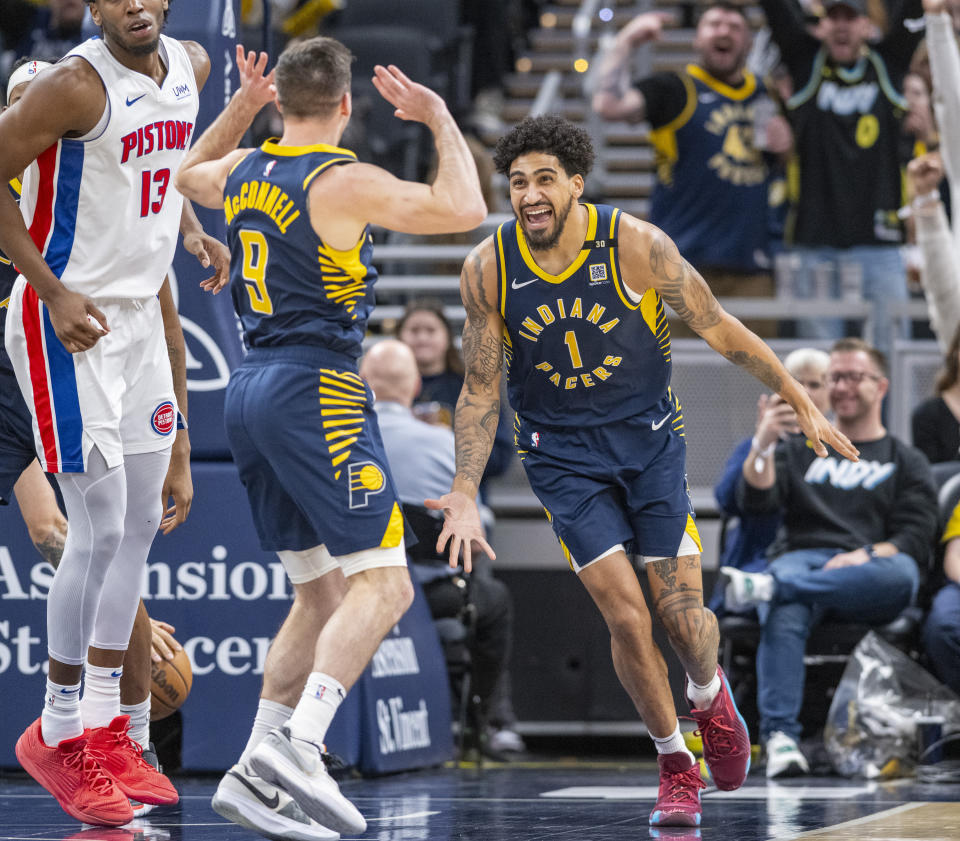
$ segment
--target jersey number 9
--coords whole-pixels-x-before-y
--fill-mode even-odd
[[[268,244],[263,233],[259,231],[243,229],[239,231],[239,236],[243,249],[243,259],[242,276],[249,296],[251,309],[255,312],[270,316],[273,312],[273,306],[266,286],[265,277],[268,258]]]

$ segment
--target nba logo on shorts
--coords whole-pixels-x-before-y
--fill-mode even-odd
[[[166,401],[158,406],[154,411],[152,416],[151,423],[154,431],[161,435],[168,436],[175,427],[176,419],[176,413],[173,405],[170,401]]]
[[[375,463],[368,461],[349,464],[348,468],[350,501],[349,508],[353,509],[366,507],[369,501],[369,497],[381,493],[386,485],[384,473]]]
[[[532,432],[531,435],[531,443],[533,447],[538,448],[540,441],[540,437],[539,432]]]

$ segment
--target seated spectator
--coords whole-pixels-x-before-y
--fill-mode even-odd
[[[83,40],[82,27],[87,4],[84,0],[49,0],[47,7],[40,7],[26,0],[0,0],[0,33],[4,50],[0,65],[0,76],[5,81],[11,71],[13,62],[19,57],[26,55],[35,56],[51,61],[59,59]]]
[[[944,544],[943,569],[947,582],[936,594],[928,617],[924,626],[923,638],[925,650],[930,660],[935,674],[956,693],[960,694],[960,504],[957,504],[940,541]]]
[[[754,436],[745,439],[734,449],[714,490],[718,505],[725,516],[737,518],[737,524],[728,530],[720,564],[751,572],[764,570],[767,565],[767,551],[783,519],[780,511],[757,514],[746,514],[737,503],[737,491],[744,461],[749,457],[762,459],[771,457],[775,447],[779,442],[799,433],[794,410],[777,395],[762,395],[758,403],[758,421]],[[829,354],[816,348],[800,348],[790,353],[783,362],[787,371],[804,386],[817,408],[825,414],[830,410],[826,382]],[[710,603],[710,608],[721,615],[724,609],[722,586],[717,586]]]
[[[913,444],[926,455],[931,463],[960,460],[960,324],[958,324],[944,359],[944,365],[938,376],[935,387],[937,396],[925,400],[916,407],[911,416]]]
[[[388,338],[374,345],[363,358],[359,372],[376,394],[375,408],[384,445],[401,503],[422,507],[425,499],[440,497],[449,488],[456,470],[453,433],[446,427],[420,421],[411,410],[421,385],[416,362],[411,348],[399,341]],[[473,574],[467,583],[462,568],[451,568],[445,556],[437,556],[435,544],[442,521],[437,519],[437,535],[408,548],[413,573],[423,588],[426,600],[435,619],[460,616],[465,604],[465,593],[476,608],[475,638],[471,651],[477,692],[485,718],[490,716],[492,696],[508,667],[513,625],[513,610],[509,592],[503,583],[490,575]],[[523,750],[523,743],[514,732],[495,732],[488,738],[495,744]],[[515,721],[510,700],[499,700],[500,720],[491,723],[503,724]]]
[[[454,343],[453,329],[444,312],[443,305],[439,299],[421,298],[409,302],[396,326],[395,335],[413,350],[422,384],[419,394],[415,396],[413,411],[417,417],[429,423],[440,423],[452,428],[454,413],[463,385],[464,365],[459,351]],[[507,470],[514,455],[513,424],[506,414],[505,400],[493,449],[484,476],[484,480],[500,475]]]
[[[856,463],[831,455],[819,459],[802,436],[791,437],[778,446],[773,458],[744,460],[738,494],[743,510],[751,514],[783,510],[784,522],[769,555],[774,559],[766,573],[749,573],[725,566],[727,606],[735,610],[755,604],[763,627],[757,655],[758,701],[761,737],[766,742],[768,778],[806,773],[810,766],[796,743],[802,730],[798,718],[803,698],[805,645],[812,627],[826,617],[836,620],[881,625],[893,620],[915,598],[919,584],[918,565],[925,565],[936,533],[937,503],[931,470],[923,454],[888,433],[881,421],[881,404],[889,386],[885,357],[861,339],[840,339],[831,350],[827,381],[836,427],[861,451]]]

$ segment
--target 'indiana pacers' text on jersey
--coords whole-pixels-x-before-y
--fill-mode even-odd
[[[560,426],[583,425],[593,426],[636,416],[657,405],[667,395],[671,374],[669,329],[660,297],[652,288],[639,298],[622,282],[616,244],[620,210],[609,206],[584,204],[590,217],[584,249],[569,267],[559,275],[548,274],[535,263],[517,220],[502,224],[496,234],[500,307],[506,329],[504,338],[510,403],[523,420],[536,424]]]
[[[300,147],[283,146],[269,140],[244,158],[232,169],[225,186],[225,205],[231,260],[232,296],[243,325],[245,342],[248,347],[271,347],[295,345],[318,345],[359,359],[368,316],[374,305],[372,288],[377,274],[371,265],[372,243],[368,227],[350,251],[338,251],[323,242],[310,223],[307,195],[313,179],[332,166],[356,162],[354,152],[323,144]]]

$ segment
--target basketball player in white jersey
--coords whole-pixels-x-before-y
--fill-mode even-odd
[[[13,289],[7,318],[6,346],[33,420],[38,457],[44,469],[57,475],[70,523],[66,544],[48,599],[49,676],[43,713],[17,741],[19,762],[77,819],[96,825],[122,825],[133,817],[128,797],[154,805],[178,801],[168,780],[145,763],[122,717],[116,717],[123,660],[138,603],[140,583],[149,548],[164,515],[161,497],[177,423],[177,407],[157,295],[174,254],[183,201],[170,182],[189,145],[197,115],[199,91],[209,73],[209,59],[201,46],[160,35],[168,12],[168,0],[93,0],[87,4],[103,37],[86,41],[32,82],[18,106],[0,115],[0,179],[7,181],[36,160],[25,177],[20,211],[8,195],[0,195],[0,247],[22,271]],[[81,674],[84,678],[84,716],[78,702]]]

